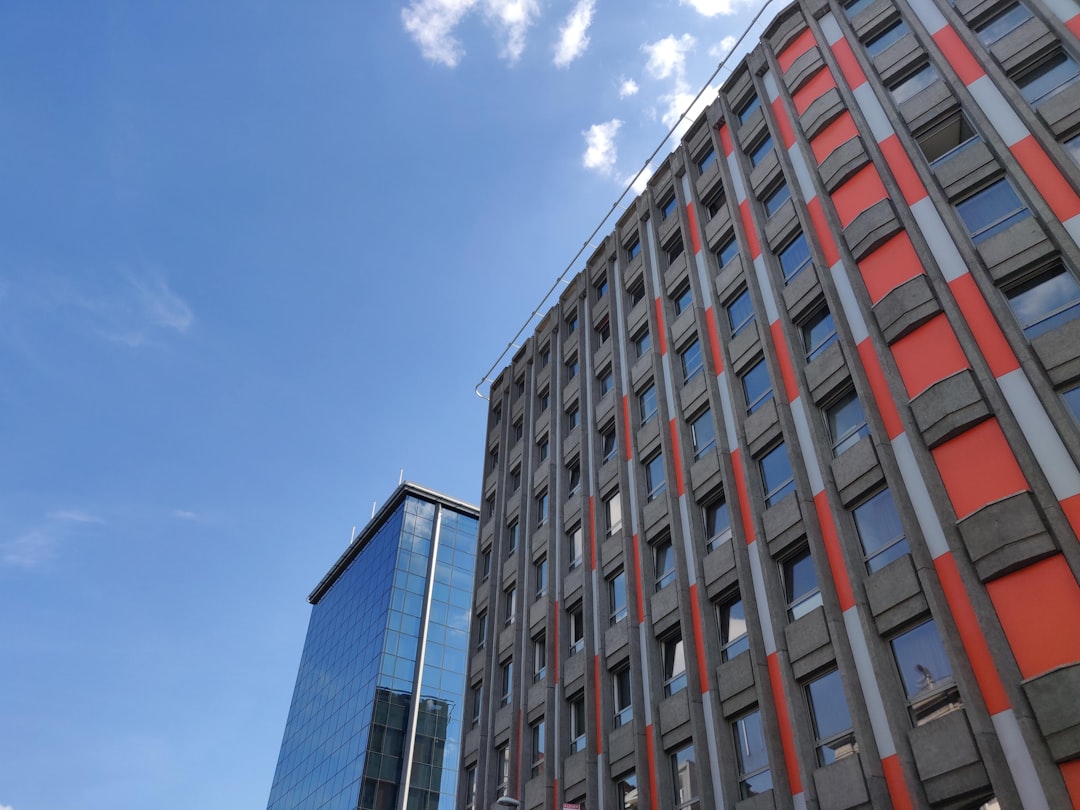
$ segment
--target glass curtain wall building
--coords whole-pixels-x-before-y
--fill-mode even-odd
[[[477,516],[476,508],[407,482],[399,487],[310,595],[312,613],[267,810],[446,810],[452,807],[457,791],[473,577],[476,562]]]
[[[731,64],[720,89],[529,336],[491,383],[480,536],[459,810],[487,810],[503,795],[532,810],[570,805],[619,810],[682,808],[1080,808],[1080,8],[1075,0],[801,0],[779,10],[743,61]]]

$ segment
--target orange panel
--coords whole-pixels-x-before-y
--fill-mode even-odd
[[[705,314],[710,347],[715,373],[718,374],[723,370],[723,365],[719,342],[715,316],[713,307],[706,308]]]
[[[849,225],[858,215],[886,197],[887,193],[874,166],[870,163],[842,184],[831,196],[843,227]]]
[[[819,164],[836,148],[857,135],[857,129],[849,112],[845,112],[828,125],[815,136],[811,142],[812,149]]]
[[[1038,144],[1032,135],[1028,135],[1009,149],[1024,169],[1056,216],[1063,221],[1067,220],[1080,213],[1080,198],[1061,172]]]
[[[664,327],[663,310],[662,300],[659,297],[655,299],[655,308],[657,320],[657,341],[659,345],[661,356],[665,355],[667,350],[667,338]]]
[[[1076,37],[1080,38],[1080,15],[1076,15],[1066,22],[1066,25],[1069,29]],[[1073,795],[1080,797],[1080,789]],[[1078,783],[1078,788],[1080,788],[1080,783]],[[1080,807],[1080,803],[1076,806]]]
[[[746,474],[741,461],[741,451],[737,449],[731,453],[733,469],[735,474],[735,482],[746,543],[752,543],[755,535],[746,481]]]
[[[894,400],[891,394],[878,358],[868,337],[860,343],[857,348],[872,391],[889,439],[893,440],[903,432],[903,426]]]
[[[802,115],[811,104],[832,87],[835,87],[835,81],[827,68],[822,68],[809,81],[794,94],[793,98],[798,114]]]
[[[910,398],[914,398],[933,384],[969,366],[967,359],[945,315],[941,313],[892,345],[891,350]]]
[[[755,259],[760,255],[760,245],[753,218],[750,211],[748,200],[743,200],[739,207],[742,220],[749,244],[751,257]]]
[[[809,28],[804,31],[777,55],[778,62],[782,71],[786,72],[795,60],[814,46],[815,42],[813,35]]]
[[[1080,759],[1074,759],[1060,765],[1062,775],[1069,793],[1073,810],[1080,810]],[[1080,30],[1074,31],[1080,37]],[[1078,16],[1074,21],[1080,21],[1080,16]],[[1080,29],[1080,23],[1075,28]]]
[[[787,343],[779,319],[770,324],[770,329],[780,364],[787,399],[789,403],[794,401],[799,395],[795,376]]]
[[[876,304],[888,293],[901,284],[923,273],[923,267],[906,232],[900,232],[880,246],[862,260],[858,265],[872,303]]]
[[[985,75],[985,72],[952,27],[948,24],[932,36],[932,37],[957,73],[963,84],[968,85]]]
[[[995,378],[1019,368],[1019,364],[1000,327],[997,320],[990,311],[971,274],[964,274],[950,283],[950,288]]]
[[[986,586],[1024,679],[1037,676],[1059,666],[1080,661],[1080,587],[1062,555],[1058,554],[993,581]]]
[[[880,143],[883,154],[901,190],[908,205],[912,205],[927,196],[926,189],[916,172],[908,154],[899,141],[898,137],[894,133]]]
[[[772,109],[782,136],[783,143],[789,150],[795,141],[794,133],[786,110],[783,105],[782,100],[778,97],[772,104]]]
[[[795,748],[791,723],[791,714],[784,694],[777,652],[767,656],[768,668],[772,693],[778,717],[782,747],[788,776],[790,781],[792,795],[802,792],[801,778]]]
[[[693,252],[696,256],[701,250],[701,243],[696,212],[693,203],[688,203],[686,207],[689,227]]]
[[[835,524],[828,502],[826,493],[822,491],[814,495],[814,503],[819,523],[821,527],[824,543],[832,575],[838,594],[841,609],[845,611],[854,605],[853,593],[848,572],[844,563]]]
[[[697,597],[697,583],[690,586],[689,591],[692,613],[692,624],[695,646],[698,662],[700,689],[703,695],[709,688],[708,671],[708,665],[705,654],[702,621],[699,601]],[[598,724],[598,728],[604,727]]]
[[[1069,522],[1076,537],[1080,539],[1080,495],[1074,495],[1060,502],[1062,508]]]
[[[842,74],[850,87],[854,89],[866,82],[866,78],[847,40],[842,39],[835,43],[832,47]]]
[[[719,133],[723,149],[725,156],[730,156],[733,151],[732,140],[728,126],[724,125],[719,127]]]
[[[962,519],[988,504],[1027,490],[1028,484],[996,419],[989,419],[931,450],[958,519]]]
[[[883,759],[882,764],[886,782],[894,810],[913,810],[913,804],[905,781],[901,764],[898,755],[894,754]]]
[[[683,496],[685,491],[679,437],[675,419],[673,417],[669,423],[670,434],[672,443],[673,455],[672,459],[675,471],[677,493],[679,497]]]
[[[807,206],[815,232],[822,247],[828,266],[832,267],[839,259],[839,252],[832,232],[828,225],[821,202],[820,198],[816,196],[807,202]]]

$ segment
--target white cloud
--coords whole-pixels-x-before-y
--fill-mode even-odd
[[[623,186],[632,184],[632,189],[634,193],[639,195],[645,191],[648,182],[654,173],[654,169],[651,163],[646,165],[636,177],[627,177],[623,182]]]
[[[554,64],[558,67],[566,67],[585,51],[590,41],[587,32],[591,24],[595,8],[595,0],[579,0],[560,29],[560,37],[555,50]]]
[[[670,35],[653,43],[643,45],[642,49],[647,55],[646,70],[654,79],[665,79],[673,77],[678,81],[682,81],[685,73],[685,64],[686,54],[695,46],[696,40],[689,34],[684,34],[677,40],[674,35]]]
[[[667,127],[675,127],[673,138],[680,139],[685,135],[689,127],[717,96],[720,88],[710,86],[695,100],[695,94],[678,85],[672,93],[660,97],[660,101],[666,106],[660,116],[663,122]],[[680,119],[685,111],[685,116]]]
[[[619,92],[619,98],[626,98],[634,95],[638,93],[639,87],[633,79],[626,79],[621,82]]]
[[[14,810],[13,806],[7,805],[0,805],[0,810]]]
[[[454,32],[466,16],[475,11],[480,11],[488,24],[493,26],[501,42],[500,55],[512,63],[518,60],[525,48],[525,33],[539,15],[538,0],[415,0],[401,12],[403,25],[419,47],[424,58],[454,68],[466,52]]]
[[[736,13],[740,6],[747,6],[753,4],[753,0],[680,0],[680,5],[688,5],[701,14],[708,17],[719,15],[730,15]]]
[[[198,521],[200,517],[196,512],[182,509],[173,509],[171,513],[172,517],[182,520],[194,521]]]
[[[583,156],[583,163],[584,167],[605,176],[611,175],[617,158],[617,149],[615,143],[615,137],[623,122],[618,119],[613,119],[607,122],[593,125],[587,131],[583,132],[586,142],[586,150]]]
[[[58,543],[56,535],[42,528],[35,528],[20,535],[11,540],[0,542],[0,563],[5,565],[23,568],[35,568],[49,561],[55,557],[55,549]]]
[[[719,58],[727,55],[733,50],[737,42],[737,38],[731,35],[727,35],[721,39],[721,42],[709,49],[709,55],[715,58]]]
[[[73,510],[60,510],[50,513],[47,517],[51,520],[63,522],[102,524],[106,521],[95,515],[76,509]],[[0,810],[4,810],[1,806]]]
[[[192,311],[185,301],[170,288],[163,272],[155,269],[142,269],[138,271],[128,270],[123,272],[123,285],[109,294],[78,297],[77,304],[95,317],[97,331],[108,340],[131,347],[142,346],[151,340],[152,336],[164,331],[182,333],[187,331],[194,319]]]

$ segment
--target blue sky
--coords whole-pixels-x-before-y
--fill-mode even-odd
[[[745,26],[749,8],[736,0],[438,0],[300,3],[7,0],[0,10],[0,482],[0,810],[184,810],[265,807],[308,619],[306,596],[405,469],[405,477],[471,501],[478,500],[485,408],[471,390],[557,275]]]

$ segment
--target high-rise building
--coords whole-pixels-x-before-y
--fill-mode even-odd
[[[389,810],[406,807],[418,810],[447,810],[453,807],[457,790],[473,576],[476,558],[477,509],[411,483],[403,483],[394,493],[311,593],[311,618],[267,810]]]
[[[1080,246],[1080,7],[1072,0],[801,0],[781,11],[700,116],[491,386],[480,524],[480,547],[459,808],[488,808],[502,795],[533,809],[967,807],[1080,808]]]

